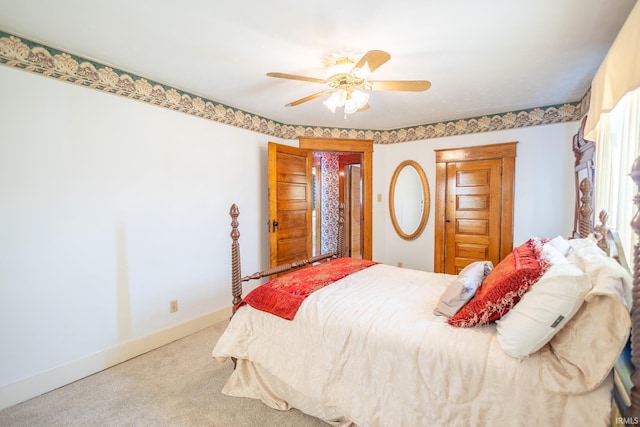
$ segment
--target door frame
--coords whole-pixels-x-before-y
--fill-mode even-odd
[[[373,204],[372,191],[373,149],[373,140],[338,138],[327,138],[299,136],[299,148],[307,149],[318,152],[345,152],[360,153],[362,157],[361,169],[362,177],[363,204],[362,209],[362,253],[363,259],[372,259],[372,208]]]
[[[504,143],[449,149],[442,149],[434,150],[436,154],[435,240],[434,245],[434,272],[445,272],[446,228],[446,220],[445,216],[447,179],[454,179],[447,176],[447,164],[451,162],[462,162],[466,161],[500,159],[502,160],[501,175],[501,221],[499,251],[501,261],[513,250],[513,221],[515,166],[516,148],[517,142]]]

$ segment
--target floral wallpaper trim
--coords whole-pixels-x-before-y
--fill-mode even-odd
[[[86,87],[133,99],[241,128],[284,139],[295,139],[302,136],[337,138],[371,139],[378,144],[388,144],[475,133],[574,121],[578,121],[588,110],[589,92],[578,102],[484,116],[388,130],[367,130],[302,126],[285,124],[187,93],[157,82],[119,70],[0,31],[0,64]]]

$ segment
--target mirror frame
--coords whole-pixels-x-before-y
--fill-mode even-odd
[[[399,164],[395,170],[391,179],[389,193],[389,208],[391,220],[396,233],[403,239],[408,240],[413,240],[420,236],[426,225],[429,216],[430,208],[430,191],[428,182],[424,171],[420,165],[414,160],[405,160]],[[420,222],[416,230],[411,233],[405,233],[401,228],[398,222],[395,212],[395,204],[394,199],[397,180],[400,173],[404,168],[409,166],[413,167],[416,171],[420,179],[422,185],[424,202],[424,206]]]

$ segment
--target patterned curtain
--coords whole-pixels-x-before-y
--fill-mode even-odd
[[[339,213],[339,153],[325,152],[320,153],[321,159],[322,194],[321,197],[322,206],[321,213],[321,253],[326,253],[336,251]]]

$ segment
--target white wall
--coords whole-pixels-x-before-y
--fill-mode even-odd
[[[230,313],[230,205],[237,202],[240,208],[241,242],[244,271],[263,269],[268,264],[266,232],[261,234],[267,213],[267,147],[268,136],[0,66],[0,302],[0,408],[64,384],[226,318]],[[169,314],[169,300],[179,300],[179,312]]]
[[[394,265],[400,260],[404,267],[432,271],[434,262],[435,168],[435,150],[517,141],[514,212],[514,246],[533,236],[544,237],[569,236],[573,228],[574,205],[575,201],[573,166],[572,138],[579,128],[579,122],[567,123],[443,138],[398,144],[374,146],[374,186],[373,259]],[[396,234],[390,221],[388,201],[390,180],[396,167],[403,161],[410,159],[417,161],[425,171],[431,190],[431,208],[426,228],[420,237],[412,241],[405,241]],[[382,202],[377,201],[378,194],[382,196]]]
[[[227,318],[230,304],[230,218],[228,213],[231,203],[239,203],[243,273],[254,272],[268,266],[267,217],[267,143],[272,137],[0,66],[0,302],[0,409],[80,378]],[[374,202],[374,259],[395,264],[399,259],[409,268],[433,269],[433,208],[424,234],[413,243],[398,239],[389,220],[387,201],[389,180],[398,163],[411,157],[423,166],[432,187],[435,183],[433,149],[519,140],[516,173],[515,240],[520,242],[530,235],[566,234],[572,229],[573,201],[571,138],[579,125],[571,123],[516,130],[374,147],[374,195],[382,194],[383,202]],[[179,299],[179,313],[169,314],[169,300]],[[276,141],[296,146],[297,141]]]

